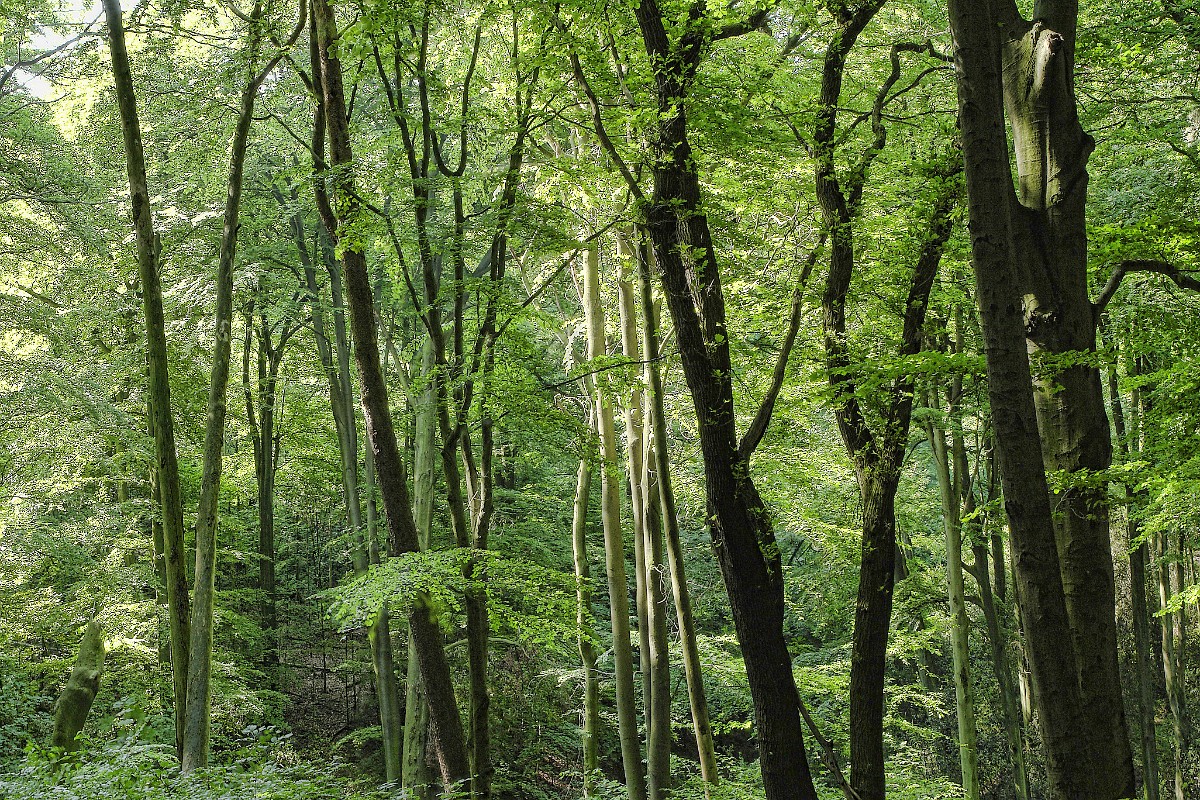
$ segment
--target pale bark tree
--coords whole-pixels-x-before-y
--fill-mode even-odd
[[[707,798],[711,786],[719,782],[713,737],[709,716],[690,595],[684,568],[684,557],[671,472],[662,379],[659,365],[660,343],[657,308],[653,296],[650,268],[651,251],[640,231],[634,252],[637,264],[639,290],[642,308],[642,352],[646,355],[643,374],[646,386],[646,414],[651,432],[645,469],[654,471],[653,480],[646,481],[658,495],[658,509],[662,515],[673,600],[680,632],[682,658],[697,749]],[[782,385],[782,369],[777,369],[778,381]],[[781,355],[781,364],[786,365],[786,356]]]
[[[672,736],[671,717],[671,688],[666,616],[668,612],[663,584],[663,547],[661,508],[651,460],[655,457],[652,445],[645,435],[645,400],[642,390],[635,384],[624,402],[628,478],[635,544],[635,567],[638,571],[639,632],[643,648],[640,655],[642,664],[645,724],[647,731],[647,787],[649,800],[661,800],[671,789],[670,758]],[[618,304],[623,355],[635,364],[643,361],[633,280],[632,248],[622,236],[619,242],[622,257],[618,287]]]
[[[631,800],[647,800],[647,791],[634,697],[635,691],[631,645],[624,537],[621,520],[620,471],[611,392],[601,377],[594,382],[593,402],[595,426],[600,447],[601,475],[601,508],[612,634],[618,724],[627,794]],[[586,322],[588,359],[593,360],[607,356],[607,341],[601,295],[598,246],[593,242],[588,247],[581,268],[582,302]]]
[[[965,515],[964,501],[972,492],[969,473],[964,474],[961,467],[966,465],[965,445],[956,415],[961,412],[962,379],[957,375],[952,378],[948,393],[948,424],[953,427],[953,459],[943,428],[930,417],[926,426],[938,482],[946,545],[947,593],[949,599],[951,652],[957,716],[959,757],[963,790],[968,800],[980,800],[980,789],[975,702],[970,670],[969,647],[969,618],[967,614],[962,555],[963,548],[962,521]],[[929,408],[940,411],[944,408],[936,389],[930,389],[928,399]]]
[[[84,726],[98,691],[104,667],[106,652],[103,629],[98,620],[93,617],[85,628],[78,654],[67,681],[54,706],[54,723],[52,746],[72,753],[80,747],[76,738]]]

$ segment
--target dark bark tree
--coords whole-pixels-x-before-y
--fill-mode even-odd
[[[753,701],[765,792],[769,800],[788,798],[812,800],[816,795],[804,746],[800,704],[782,626],[784,607],[782,564],[772,524],[749,470],[749,459],[758,440],[738,439],[733,395],[732,370],[719,268],[707,218],[701,207],[700,182],[687,133],[688,89],[712,40],[744,34],[761,24],[767,13],[714,31],[702,2],[693,4],[688,23],[677,36],[668,34],[662,11],[655,0],[644,0],[634,9],[652,70],[659,121],[651,142],[654,150],[653,193],[647,198],[599,125],[597,133],[636,196],[660,271],[669,310],[674,322],[683,369],[695,409],[704,468],[710,533],[730,600]],[[595,118],[599,116],[598,102],[582,80]]]
[[[398,554],[419,551],[419,542],[404,466],[400,456],[382,372],[372,294],[365,258],[360,246],[349,240],[343,243],[343,271],[366,427],[388,521],[389,551]],[[410,629],[430,707],[430,730],[444,784],[450,788],[470,779],[471,767],[441,634],[427,607],[417,602],[409,616]],[[340,239],[343,228],[362,208],[354,188],[354,166],[341,64],[337,49],[337,31],[332,9],[325,0],[314,2],[325,113],[335,194],[340,203],[339,214],[325,220],[326,227]],[[327,203],[321,211],[327,217],[332,210]]]
[[[934,54],[930,45],[893,45],[891,52],[891,72],[876,96],[870,116],[874,139],[843,180],[836,172],[837,139],[836,124],[846,61],[857,39],[885,2],[874,0],[854,9],[843,3],[831,5],[837,25],[825,55],[813,146],[817,195],[830,243],[830,268],[822,303],[828,381],[834,393],[834,409],[840,434],[855,467],[864,511],[858,595],[852,641],[850,708],[851,785],[863,800],[882,800],[887,790],[883,741],[884,687],[896,568],[895,503],[913,407],[913,376],[897,377],[890,390],[879,429],[873,433],[860,399],[847,339],[846,306],[855,267],[854,228],[870,166],[886,146],[887,132],[882,114],[900,74],[899,52],[925,50]],[[952,228],[951,215],[959,194],[957,157],[942,156],[944,163],[932,177],[936,199],[927,225],[928,231],[911,277],[898,353],[902,358],[920,351],[926,307],[943,249]]]
[[[1091,140],[1079,126],[1073,91],[1073,56],[1078,7],[1074,2],[1038,2],[1033,23],[1024,20],[1011,0],[972,5],[956,0],[949,7],[957,48],[960,117],[966,166],[976,284],[987,349],[989,384],[1000,469],[1013,539],[1016,581],[1054,798],[1126,798],[1133,794],[1133,768],[1117,672],[1113,575],[1104,492],[1069,478],[1108,467],[1111,449],[1098,371],[1088,364],[1069,366],[1039,383],[1036,402],[1027,348],[1055,355],[1092,352],[1095,342],[1093,310],[1086,288],[1086,238],[1083,215]],[[1069,485],[1058,500],[1059,518],[1051,513],[1045,469],[1067,472]],[[1005,107],[1014,130],[1020,193],[1012,186],[1005,126]]]

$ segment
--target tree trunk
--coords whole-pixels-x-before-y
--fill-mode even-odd
[[[687,79],[699,67],[709,26],[697,25],[673,44],[656,0],[644,0],[634,9],[654,74],[658,124],[654,139],[654,192],[644,205],[647,231],[652,242],[679,345],[681,361],[695,409],[704,464],[708,525],[730,602],[754,706],[765,794],[768,800],[814,800],[816,794],[804,749],[803,728],[791,659],[783,633],[784,606],[782,565],[770,518],[751,476],[747,454],[739,451],[732,386],[732,370],[719,271],[707,219],[701,208],[700,183],[686,130]]]
[[[356,360],[360,376],[362,406],[388,521],[390,543],[397,554],[419,550],[419,542],[403,464],[399,452],[381,369],[371,290],[364,253],[351,242],[344,242],[343,266]],[[440,630],[423,603],[416,603],[410,616],[410,629],[429,701],[431,737],[437,753],[443,780],[448,789],[470,778],[470,764]],[[314,4],[331,161],[337,170],[334,183],[342,205],[340,217],[325,222],[341,238],[341,227],[359,211],[353,187],[353,160],[340,62],[336,47],[337,32],[332,11],[326,0],[317,0]]]
[[[414,512],[420,546],[423,551],[430,548],[436,479],[437,399],[431,376],[435,367],[432,343],[427,339],[421,348],[421,374],[429,382],[416,404],[415,417],[413,469]],[[428,703],[417,664],[415,644],[410,633],[408,641],[408,666],[406,690],[402,778],[402,786],[421,800],[432,800],[434,789],[428,767]]]
[[[378,702],[386,779],[388,783],[399,785],[402,779],[403,720],[400,709],[399,690],[396,677],[389,605],[385,602],[375,620],[368,629],[376,692]],[[370,563],[376,565],[382,563],[378,543],[378,519],[375,494],[377,484],[373,462],[369,449],[366,454],[364,475],[366,487],[366,536],[369,543],[368,552]]]
[[[979,800],[980,792],[974,698],[970,673],[968,638],[969,622],[966,610],[962,557],[962,527],[963,510],[960,506],[960,498],[955,496],[955,486],[962,486],[969,492],[969,485],[963,483],[968,477],[961,472],[958,457],[954,459],[955,476],[951,477],[951,463],[944,431],[929,421],[927,430],[939,486],[946,542],[948,595],[951,626],[950,637],[958,726],[958,745],[964,795],[969,800]],[[957,412],[956,406],[961,387],[951,388],[951,416]],[[931,398],[930,408],[941,408],[934,394]],[[961,439],[956,436],[955,449],[959,449]]]
[[[631,650],[624,539],[621,520],[620,475],[611,395],[601,380],[595,380],[594,400],[596,428],[600,444],[602,484],[601,504],[613,645],[617,709],[622,758],[629,800],[646,800],[647,795],[634,698],[635,691]],[[588,247],[582,276],[583,302],[587,328],[587,354],[590,361],[607,355],[605,328],[599,281],[599,251],[594,243]]]
[[[71,753],[80,747],[75,738],[83,728],[98,690],[106,653],[103,631],[97,619],[93,618],[87,626],[81,642],[78,657],[67,682],[54,706],[54,727],[52,746]]]
[[[626,403],[626,421],[629,481],[631,488],[631,503],[634,507],[634,534],[641,542],[641,570],[639,595],[645,604],[645,621],[639,608],[639,625],[645,624],[642,655],[644,688],[648,701],[644,708],[647,732],[647,779],[649,800],[663,800],[671,787],[670,760],[672,739],[670,666],[666,622],[667,608],[663,585],[662,519],[654,468],[650,465],[654,452],[644,433],[644,393],[635,385]],[[635,364],[641,360],[636,303],[629,260],[630,248],[626,247],[618,287],[619,311],[623,354]]]
[[[591,607],[592,598],[590,566],[587,550],[586,531],[592,472],[589,454],[584,447],[580,460],[573,506],[572,529],[572,544],[574,568],[577,585],[577,615],[578,645],[584,677],[584,693],[582,739],[583,757],[583,782],[584,796],[590,798],[596,795],[595,783],[599,767],[598,740],[600,729],[600,715],[599,681],[596,663],[597,657],[593,641],[594,631],[594,617]]]
[[[126,160],[147,338],[148,398],[163,522],[174,697],[177,754],[182,758],[186,711],[190,614],[185,555],[184,532],[168,373],[167,348],[159,271],[160,242],[154,228],[150,207],[141,132],[125,39],[119,0],[103,0]]]
[[[950,20],[955,39],[960,116],[970,212],[973,261],[987,356],[988,383],[1000,470],[1012,536],[1017,590],[1046,752],[1049,790],[1055,800],[1100,800],[1131,795],[1132,775],[1101,791],[1097,777],[1112,774],[1115,760],[1092,748],[1092,737],[1082,736],[1092,716],[1083,712],[1071,619],[1068,615],[1055,528],[1052,518],[1025,339],[1025,320],[1021,305],[1017,259],[1011,243],[1011,218],[1019,213],[1010,174],[1002,100],[1000,30],[988,6],[950,0]]]
[[[639,238],[636,250],[639,285],[643,309],[642,328],[642,348],[645,355],[644,379],[648,388],[647,414],[652,432],[647,467],[655,470],[655,482],[667,546],[667,557],[673,596],[680,633],[681,649],[695,736],[706,798],[710,795],[709,786],[718,783],[719,778],[689,591],[684,570],[684,557],[670,467],[670,460],[661,375],[657,358],[660,351],[657,310],[653,301],[650,271],[650,253],[648,245]]]
[[[259,308],[259,315],[256,380],[251,384],[250,357],[252,341],[255,337],[253,305],[247,313],[242,359],[242,380],[248,425],[254,454],[254,468],[257,490],[256,503],[259,525],[258,563],[259,617],[268,642],[264,650],[264,664],[269,672],[278,664],[274,529],[274,484],[277,461],[275,425],[275,394],[282,354],[283,341],[276,350],[271,342],[272,333],[267,321],[265,308]]]
[[[1079,126],[1073,82],[1077,4],[1061,0],[1039,4],[1037,22],[1027,22],[1015,13],[1003,21],[1001,41],[1005,106],[1013,135],[1018,181],[1017,204],[1012,206],[1012,234],[1016,247],[1025,306],[1025,324],[1031,356],[1060,356],[1095,352],[1095,318],[1087,287],[1086,164],[1095,143]],[[1057,495],[1055,525],[1066,606],[1077,661],[1083,727],[1079,733],[1095,760],[1087,779],[1093,799],[1128,797],[1134,792],[1133,764],[1123,706],[1116,645],[1115,588],[1108,519],[1107,487],[1096,487],[1086,479],[1111,467],[1112,448],[1098,367],[1074,358],[1074,365],[1035,379],[1035,399],[1045,469],[1067,475],[1067,487]]]
[[[1159,781],[1154,692],[1152,645],[1147,607],[1147,544],[1144,539],[1139,542],[1140,532],[1136,516],[1138,499],[1132,486],[1126,484],[1125,489],[1125,513],[1130,569],[1130,601],[1134,635],[1134,645],[1138,684],[1140,743],[1143,767],[1142,780],[1145,800],[1159,800]],[[1121,394],[1119,388],[1115,364],[1108,373],[1108,387],[1117,444],[1122,460],[1126,461],[1139,449],[1137,443],[1129,438]],[[1138,410],[1136,401],[1130,411],[1136,417]]]
[[[1171,715],[1175,745],[1173,789],[1174,800],[1185,800],[1183,769],[1187,748],[1188,726],[1187,722],[1183,649],[1184,641],[1183,608],[1164,616],[1162,626],[1162,646],[1167,698]],[[1182,589],[1182,555],[1179,547],[1172,548],[1169,543],[1169,533],[1163,532],[1156,537],[1157,545],[1159,603],[1161,608],[1168,608],[1171,598]]]

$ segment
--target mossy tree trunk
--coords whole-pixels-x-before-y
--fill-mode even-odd
[[[66,684],[54,706],[54,727],[52,745],[69,753],[79,748],[75,738],[83,728],[99,688],[100,681],[104,666],[106,652],[102,626],[93,618],[86,627],[77,658]]]

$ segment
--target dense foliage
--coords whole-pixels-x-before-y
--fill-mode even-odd
[[[1012,475],[1000,476],[991,321],[980,310],[971,141],[963,141],[958,92],[964,79],[945,4],[917,0],[748,3],[384,0],[136,3],[123,11],[149,189],[185,538],[177,555],[163,529],[161,430],[154,430],[142,261],[131,229],[129,153],[103,13],[54,0],[0,0],[0,797],[22,798],[374,798],[412,796],[776,799],[746,617],[774,612],[740,606],[724,511],[751,498],[755,553],[782,592],[782,635],[802,713],[805,752],[818,797],[883,800],[868,777],[879,766],[889,798],[1062,798],[1056,738],[1029,676],[1039,657],[1029,631]],[[1044,346],[1033,291],[1025,299],[1032,383],[1044,426],[1075,370],[1098,370],[1115,459],[1097,469],[1057,460],[1043,430],[1053,523],[1062,527],[1083,494],[1111,536],[1122,704],[1139,796],[1186,798],[1200,786],[1188,710],[1196,707],[1197,495],[1200,491],[1197,242],[1200,235],[1200,4],[1186,0],[1127,3],[1084,2],[1070,46],[1079,120],[1096,145],[1086,164],[1086,267],[1098,334],[1090,348]],[[202,609],[203,492],[217,492],[211,702],[201,762],[184,760],[176,692],[168,585],[179,569]],[[427,721],[439,705],[420,621],[431,623],[462,721],[471,781],[447,786],[446,731]],[[379,397],[359,359],[370,326],[403,468],[386,471],[380,425],[357,401]],[[722,496],[712,441],[726,416],[736,440],[731,493]],[[352,160],[338,152],[332,64],[343,82]],[[87,696],[81,730],[56,747],[72,686]],[[699,676],[719,782],[711,782],[696,704]],[[353,257],[365,264],[373,307],[355,305]],[[685,267],[691,322],[670,282],[674,262]],[[88,673],[87,632],[102,629],[101,666]],[[223,341],[230,385],[209,397]],[[652,51],[654,18],[671,46],[671,59]],[[233,304],[225,320],[216,300],[228,278]],[[878,692],[861,671],[874,657],[881,671]],[[873,642],[864,631],[869,607],[883,626]],[[213,428],[212,402],[228,407],[222,428]],[[669,195],[694,178],[699,195]]]

